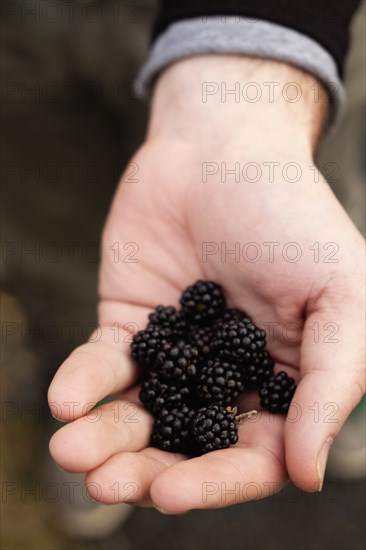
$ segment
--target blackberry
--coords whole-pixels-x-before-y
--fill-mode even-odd
[[[229,322],[234,321],[239,322],[237,321],[242,321],[245,323],[252,323],[251,318],[244,312],[240,310],[235,308],[231,308],[224,311],[222,315],[215,321],[213,326],[216,330],[220,328]]]
[[[169,386],[159,381],[159,378],[150,376],[150,378],[142,382],[139,397],[144,404],[146,409],[150,410],[154,415],[164,408],[171,408],[181,406],[190,399],[190,392],[189,388],[184,386],[180,388],[173,386]]]
[[[210,281],[205,281],[199,280],[193,285],[188,287],[181,295],[180,301],[183,311],[191,321],[200,324],[209,323],[220,315],[223,311],[225,307],[225,299],[221,287],[215,283]]]
[[[212,340],[213,337],[211,328],[206,326],[198,326],[191,329],[187,336],[187,342],[196,348],[198,352],[201,359],[205,359],[211,354]]]
[[[191,421],[195,413],[194,410],[185,405],[170,409],[165,407],[161,409],[156,418],[153,429],[151,440],[152,445],[158,448],[166,451],[188,453],[192,451]]]
[[[274,361],[268,352],[265,350],[257,354],[251,356],[247,358],[247,363],[243,370],[243,380],[258,385],[262,385],[264,381],[268,380],[273,373]]]
[[[266,409],[274,413],[287,413],[293,396],[296,389],[296,384],[293,378],[289,377],[285,371],[281,371],[278,373],[273,375],[267,380],[263,382],[259,394],[261,398],[261,405]]]
[[[234,417],[234,413],[218,405],[213,405],[207,408],[203,408],[199,410],[194,419],[192,425],[192,430],[196,443],[204,453],[220,449],[228,448],[231,444],[235,444],[238,440],[238,432]]]
[[[162,349],[163,345],[167,344],[169,340],[169,333],[162,328],[156,325],[150,325],[145,329],[137,333],[133,338],[131,346],[131,353],[133,358],[142,366],[152,367],[154,365],[158,352]]]
[[[235,362],[239,364],[248,363],[253,356],[263,350],[265,346],[266,336],[266,332],[256,327],[253,322],[237,321],[232,321],[225,324],[217,330],[216,336],[213,342],[213,348],[216,354],[222,359]]]
[[[169,343],[165,344],[160,350],[156,356],[155,366],[154,371],[163,382],[170,384],[174,384],[180,387],[184,386],[189,380],[195,377],[197,370],[197,360],[198,354],[197,349],[183,342],[179,342],[173,344]]]
[[[238,441],[238,425],[242,420],[253,417],[257,410],[237,414],[237,408],[233,406],[246,385],[255,384],[259,389],[262,405],[272,411],[287,412],[296,384],[284,373],[273,376],[274,361],[265,349],[266,334],[256,326],[246,313],[235,308],[225,309],[225,300],[221,287],[212,281],[199,280],[184,291],[180,297],[181,312],[176,307],[159,305],[150,313],[147,327],[134,336],[131,346],[131,354],[138,364],[145,368],[139,396],[146,409],[150,411],[155,418],[151,442],[154,446],[167,451],[196,455],[228,447]]]
[[[171,335],[178,337],[183,335],[187,327],[186,320],[184,315],[182,311],[177,311],[174,306],[166,306],[158,305],[153,312],[149,314],[149,324],[156,325],[166,330]]]
[[[239,395],[244,389],[242,372],[237,365],[225,362],[214,360],[210,360],[202,369],[198,380],[197,393],[202,400],[209,404],[213,404],[228,405],[233,404]]]

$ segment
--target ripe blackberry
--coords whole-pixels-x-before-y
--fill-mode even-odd
[[[142,366],[152,367],[154,365],[158,352],[162,349],[163,345],[168,343],[169,339],[169,333],[164,329],[156,325],[150,325],[145,329],[138,332],[133,338],[131,346],[131,353],[133,358]]]
[[[250,358],[264,349],[266,338],[266,332],[256,327],[253,322],[237,321],[232,321],[225,324],[217,330],[217,334],[213,342],[213,348],[218,357],[225,360],[236,362],[239,364],[246,363],[250,360]]]
[[[203,408],[199,410],[194,419],[192,425],[192,431],[197,444],[204,453],[220,449],[227,448],[238,441],[238,432],[233,413],[222,407],[217,405],[213,405],[207,408]]]
[[[183,335],[187,327],[186,320],[184,315],[182,311],[177,311],[174,306],[166,306],[158,305],[153,312],[149,314],[149,324],[156,325],[163,328],[173,336],[178,337]]]
[[[213,336],[211,327],[203,326],[198,326],[191,329],[187,336],[187,342],[196,348],[201,359],[205,359],[211,354],[212,340]]]
[[[172,384],[177,385],[181,387],[187,384],[189,380],[195,377],[197,370],[197,362],[198,354],[197,349],[183,342],[179,342],[173,344],[169,343],[165,344],[160,350],[156,356],[155,366],[154,371],[161,380],[169,385]]]
[[[191,424],[192,419],[195,413],[194,410],[185,405],[170,409],[165,407],[161,409],[156,418],[153,429],[151,440],[152,445],[158,448],[166,451],[187,453],[191,452],[192,447]]]
[[[264,381],[260,390],[259,394],[261,398],[261,405],[272,413],[287,413],[293,396],[296,389],[296,384],[293,378],[289,377],[285,371],[280,371],[280,372],[271,376],[268,380]]]
[[[183,311],[191,321],[201,324],[210,322],[221,314],[225,307],[225,299],[221,287],[215,283],[210,281],[205,281],[199,280],[193,285],[188,287],[181,295],[180,301]]]
[[[224,311],[222,315],[215,321],[213,326],[216,330],[220,328],[229,322],[233,321],[237,322],[242,321],[245,323],[252,323],[251,318],[244,312],[240,310],[235,308],[231,308]]]
[[[156,377],[151,376],[146,380],[141,383],[141,389],[139,395],[140,400],[144,403],[146,409],[152,412],[155,416],[161,409],[166,408],[172,409],[174,407],[181,406],[190,399],[190,389],[184,386],[180,388],[173,386],[169,386],[159,381],[160,380]]]
[[[244,389],[242,371],[237,365],[231,363],[214,360],[210,360],[202,369],[198,380],[197,393],[202,400],[209,404],[229,405],[234,403],[238,396]]]
[[[264,381],[268,380],[273,373],[274,361],[268,352],[265,350],[262,352],[249,356],[243,369],[243,379],[258,386],[262,385]]]

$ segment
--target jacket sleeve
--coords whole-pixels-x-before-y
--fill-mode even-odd
[[[327,90],[331,106],[329,122],[331,126],[337,123],[342,114],[345,101],[342,81],[343,67],[349,39],[349,26],[352,16],[359,4],[359,0],[186,0],[162,0],[154,31],[149,55],[136,80],[135,89],[140,97],[148,97],[159,74],[168,66],[186,57],[213,53],[240,54],[282,61],[300,68],[321,81]]]
[[[258,19],[274,23],[294,30],[318,42],[334,58],[340,77],[343,72],[343,63],[347,50],[349,38],[349,26],[352,16],[360,3],[360,0],[161,0],[160,10],[153,33],[153,41],[173,23],[185,19],[225,14],[241,16],[245,18]]]

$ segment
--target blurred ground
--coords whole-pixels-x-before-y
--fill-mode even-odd
[[[4,179],[2,220],[3,256],[1,307],[2,329],[2,426],[1,469],[2,481],[1,530],[4,550],[61,550],[65,549],[176,550],[213,549],[284,550],[296,548],[307,550],[362,550],[365,546],[365,479],[346,482],[328,476],[322,495],[305,495],[291,486],[271,499],[210,512],[193,512],[180,516],[164,516],[153,510],[136,509],[123,527],[99,543],[68,538],[56,528],[61,523],[58,501],[64,499],[70,486],[55,485],[55,474],[46,457],[48,437],[58,426],[46,411],[45,394],[49,382],[62,359],[92,331],[95,314],[99,235],[119,174],[143,136],[147,110],[131,94],[134,76],[147,48],[148,30],[156,4],[150,1],[138,3],[138,8],[121,12],[121,3],[105,0],[101,20],[90,11],[80,15],[89,2],[77,2],[74,25],[65,16],[55,23],[52,14],[22,18],[21,11],[9,18],[3,37],[2,75],[8,91],[4,103]],[[323,144],[319,159],[320,168],[334,162],[336,171],[330,184],[360,230],[364,232],[365,89],[364,6],[353,24],[353,43],[347,65],[346,84],[348,96],[347,111],[340,128]],[[61,246],[62,256],[54,262],[54,242]],[[13,2],[19,11],[25,7],[24,2]],[[74,256],[65,255],[74,242]],[[352,460],[347,466],[352,475]]]

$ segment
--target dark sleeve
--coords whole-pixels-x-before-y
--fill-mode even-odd
[[[252,19],[266,20],[288,27],[306,35],[321,44],[334,57],[340,75],[342,75],[344,59],[347,51],[349,39],[349,27],[350,21],[361,0],[207,0],[161,0],[160,8],[153,35],[153,40],[172,23],[184,19],[212,15],[237,15]]]

